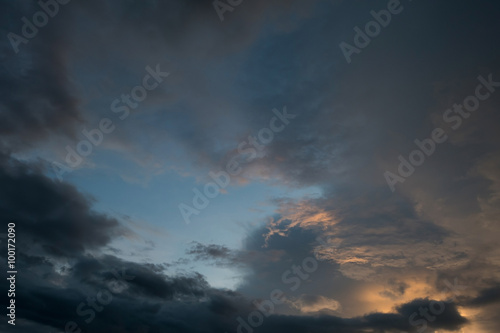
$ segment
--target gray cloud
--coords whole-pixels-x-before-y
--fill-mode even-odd
[[[0,157],[0,181],[2,185],[0,192],[0,215],[5,223],[13,222],[24,231],[19,236],[20,240],[33,245],[32,253],[47,253],[58,256],[70,256],[88,250],[98,249],[108,244],[115,236],[131,234],[115,219],[96,212],[92,209],[93,199],[79,192],[74,186],[58,182],[43,175],[41,165],[27,165],[3,153]]]
[[[14,52],[7,37],[0,42],[2,65],[0,72],[0,133],[2,145],[6,145],[11,149],[23,149],[36,147],[40,141],[46,140],[51,136],[63,136],[74,138],[77,125],[82,122],[83,118],[78,106],[78,99],[73,93],[69,78],[67,58],[68,46],[68,38],[65,33],[68,29],[70,18],[67,11],[62,9],[45,27],[39,29],[38,34],[26,44],[20,44],[18,55]],[[2,1],[2,6],[9,9],[2,12],[2,24],[0,28],[2,35],[12,31],[21,36],[22,16],[31,18],[35,12],[40,10],[39,6]]]

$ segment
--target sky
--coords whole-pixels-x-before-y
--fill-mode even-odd
[[[4,279],[0,284],[3,308],[0,331],[8,333],[266,333],[270,332],[307,333],[493,333],[500,327],[500,222],[500,48],[498,44],[500,5],[496,1],[362,0],[122,0],[0,0],[0,254]]]

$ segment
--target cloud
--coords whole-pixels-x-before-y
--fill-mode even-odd
[[[63,328],[67,321],[74,321],[81,329],[96,332],[159,332],[165,330],[214,333],[222,331],[235,331],[238,324],[237,317],[245,317],[256,308],[250,305],[250,300],[235,292],[210,288],[200,275],[182,276],[169,276],[150,271],[146,265],[124,261],[111,256],[95,258],[87,257],[79,259],[67,274],[52,272],[57,278],[57,283],[48,279],[43,279],[33,270],[30,275],[20,276],[18,282],[24,286],[19,289],[16,299],[23,306],[18,309],[18,320],[15,330],[30,330],[35,333],[46,332],[48,327],[58,330]],[[274,332],[282,330],[321,332],[332,330],[340,332],[361,333],[368,329],[377,330],[412,330],[407,317],[408,313],[430,304],[419,300],[402,306],[395,313],[373,313],[358,317],[346,318],[323,314],[316,316],[287,316],[274,314],[266,318],[264,323],[258,330],[264,332]],[[111,292],[112,300],[107,304],[101,304],[100,311],[94,311],[95,318],[86,322],[91,317],[88,313],[79,316],[76,311],[77,307],[86,303],[89,298],[106,291]],[[459,329],[467,321],[457,313],[454,305],[449,305],[442,318],[429,325],[434,328]],[[319,296],[302,295],[299,301],[305,311],[336,305],[334,300]],[[124,277],[120,282],[124,287],[117,288],[109,283],[113,276],[118,274]],[[0,326],[6,333],[15,331],[4,322]],[[157,297],[167,288],[169,297]]]
[[[163,268],[144,263],[136,263],[93,251],[104,247],[125,232],[117,221],[92,210],[91,200],[69,185],[53,181],[42,175],[43,164],[27,164],[2,154],[0,176],[2,184],[2,219],[15,222],[19,230],[19,241],[24,244],[18,255],[18,265],[24,267],[24,274],[18,276],[18,284],[23,286],[15,297],[18,302],[25,305],[19,308],[17,329],[28,329],[35,333],[46,331],[47,327],[62,329],[68,321],[74,321],[79,327],[96,332],[130,332],[174,330],[186,332],[215,332],[236,330],[236,317],[248,315],[254,309],[249,299],[237,292],[211,288],[203,277],[195,272],[186,275],[166,274]],[[200,260],[231,260],[246,265],[249,270],[246,283],[253,281],[265,282],[265,286],[271,286],[276,276],[282,289],[281,273],[297,263],[296,259],[314,255],[316,229],[310,230],[295,225],[284,234],[275,233],[268,237],[266,247],[265,227],[247,238],[245,248],[240,251],[232,251],[223,246],[196,244],[187,252]],[[406,314],[422,303],[421,301],[401,306],[396,313],[375,313],[349,318],[326,315],[313,316],[276,314],[268,317],[260,330],[265,333],[292,329],[321,333],[330,330],[353,333],[362,332],[367,329],[410,330]],[[338,310],[338,301],[326,295],[317,296],[310,292],[318,287],[305,280],[293,305],[306,313]],[[107,290],[112,293],[112,301],[102,306],[102,311],[95,311],[95,318],[87,323],[88,315],[78,315],[77,308],[91,297]],[[451,304],[442,319],[432,323],[432,327],[458,329],[467,321],[458,314]],[[335,270],[339,266],[326,262],[322,269]],[[4,331],[9,332],[11,328],[2,323]],[[265,275],[272,272],[278,273],[275,277]],[[311,273],[311,280],[321,276]],[[117,283],[116,276],[122,277]]]
[[[435,313],[442,313],[437,314],[430,319],[425,320],[430,328],[437,329],[442,329],[454,331],[459,329],[463,326],[468,323],[467,319],[461,316],[459,311],[454,303],[445,303],[434,300],[426,299],[416,299],[409,303],[397,307],[398,313],[408,318],[414,314],[418,314],[421,309],[429,309],[428,312],[433,313],[431,309],[437,309],[436,303],[440,303],[441,305],[439,311]]]
[[[311,295],[303,294],[298,298],[293,300],[289,300],[290,304],[297,309],[302,312],[307,313],[311,313],[321,311],[323,310],[340,311],[341,307],[340,303],[333,299],[326,297],[318,295]]]
[[[476,307],[481,306],[493,304],[500,302],[500,286],[496,286],[486,289],[480,290],[479,294],[474,298],[469,300],[466,304],[470,306]]]
[[[83,118],[78,106],[78,99],[73,93],[69,79],[67,59],[68,46],[65,31],[69,21],[65,8],[61,8],[57,16],[50,19],[50,23],[40,29],[39,33],[26,44],[20,44],[20,50],[18,54],[14,53],[7,38],[2,38],[0,55],[3,64],[0,77],[0,128],[1,144],[15,150],[33,148],[51,136],[65,136],[71,138],[75,137],[76,126],[82,122]],[[22,17],[32,17],[34,12],[41,9],[37,6],[25,6],[7,1],[2,1],[2,6],[9,9],[2,12],[2,33],[12,32],[21,35]]]
[[[136,85],[146,65],[162,62],[172,73],[168,83],[153,93],[103,145],[143,168],[153,165],[175,170],[196,177],[224,164],[240,141],[269,123],[272,108],[285,105],[298,117],[266,147],[263,157],[249,164],[236,184],[260,183],[300,190],[314,185],[320,193],[319,197],[298,199],[279,198],[272,202],[278,206],[271,223],[252,229],[236,251],[223,245],[196,243],[185,253],[190,259],[240,271],[242,280],[236,291],[213,289],[199,273],[180,274],[169,271],[174,265],[129,261],[105,254],[114,240],[133,235],[120,221],[94,209],[96,201],[73,186],[52,181],[39,163],[27,164],[7,155],[0,156],[0,218],[19,225],[19,263],[25,270],[19,279],[19,322],[22,331],[46,332],[48,327],[62,329],[67,320],[74,320],[90,332],[222,332],[235,330],[236,317],[254,311],[250,298],[265,299],[274,288],[282,288],[292,303],[278,308],[258,331],[349,332],[416,330],[408,324],[408,316],[441,297],[440,278],[461,277],[471,287],[456,304],[448,304],[444,313],[429,327],[456,330],[467,324],[465,311],[478,309],[495,331],[498,290],[490,281],[498,281],[498,251],[499,149],[497,97],[490,98],[433,156],[392,195],[381,176],[384,169],[397,167],[396,156],[414,148],[413,139],[424,137],[432,127],[444,125],[438,116],[455,102],[464,99],[477,75],[499,69],[492,61],[499,52],[490,48],[496,30],[491,28],[498,16],[493,4],[433,5],[430,17],[425,0],[404,11],[406,26],[396,19],[351,66],[345,67],[337,42],[352,34],[352,26],[367,19],[370,9],[349,2],[291,1],[244,1],[220,23],[210,1],[103,1],[70,2],[15,58],[5,38],[1,45],[0,147],[16,153],[54,141],[75,140],[77,126],[107,114],[110,102]],[[110,288],[115,273],[124,270],[134,278],[120,282],[113,299],[88,327],[76,312],[78,305],[102,289]],[[38,8],[3,0],[1,32],[20,30],[20,18]],[[318,259],[318,270],[300,281],[299,290],[291,290],[283,275],[310,257]],[[108,75],[117,83],[98,100],[80,94],[72,84],[86,85]],[[338,310],[339,303],[345,317],[335,316],[323,309]],[[139,182],[135,169],[122,178]],[[317,236],[325,238],[327,246],[318,244]],[[3,322],[2,331],[12,330]]]
[[[0,160],[0,215],[3,221],[14,222],[18,228],[22,229],[19,235],[21,241],[32,245],[31,253],[48,253],[56,256],[67,257],[87,251],[97,250],[110,243],[114,237],[130,235],[130,231],[122,226],[117,220],[92,210],[93,199],[79,192],[74,186],[53,180],[43,175],[41,165],[26,164],[2,153]]]
[[[225,259],[229,257],[231,251],[227,247],[220,245],[213,244],[205,245],[195,242],[191,249],[187,250],[186,254],[195,256],[195,260],[221,259]]]

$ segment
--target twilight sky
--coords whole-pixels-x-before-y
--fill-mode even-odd
[[[199,333],[364,333],[439,332],[494,333],[500,326],[500,171],[500,48],[498,43],[500,4],[494,1],[374,0],[215,0],[0,0],[0,237],[3,278],[0,284],[3,308],[0,331],[8,333]],[[8,223],[15,223],[16,249],[15,326],[9,323],[8,240]]]

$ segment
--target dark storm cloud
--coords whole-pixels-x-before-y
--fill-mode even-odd
[[[421,309],[427,309],[427,312],[434,313],[439,306],[439,314],[434,315],[432,320],[426,319],[425,321],[430,328],[438,329],[442,329],[454,331],[459,329],[469,321],[460,315],[459,311],[454,303],[445,303],[437,300],[423,299],[416,299],[408,303],[400,306],[396,309],[403,317],[409,318],[414,315],[413,319],[416,318],[422,319],[418,316],[419,312],[421,317]]]
[[[128,262],[109,256],[100,258],[82,258],[69,275],[52,272],[58,278],[54,280],[42,279],[32,270],[29,275],[19,275],[18,284],[23,286],[18,292],[16,299],[23,306],[18,309],[18,320],[15,329],[3,322],[0,325],[5,332],[29,332],[36,333],[47,332],[47,329],[63,331],[67,321],[73,321],[85,332],[163,332],[167,330],[171,332],[204,332],[209,333],[236,332],[238,324],[237,317],[246,318],[249,313],[256,310],[249,300],[234,292],[211,289],[198,274],[190,277],[169,276],[148,271],[147,265]],[[375,313],[353,318],[342,318],[334,316],[296,316],[270,315],[256,330],[266,333],[286,330],[290,332],[330,332],[361,333],[368,329],[392,331],[403,330],[414,332],[416,328],[409,325],[408,316],[420,306],[429,306],[429,301],[417,301],[402,305],[395,313]],[[95,316],[88,323],[89,315],[77,315],[76,310],[81,303],[85,304],[90,296],[95,298],[98,292],[112,292],[112,301],[108,304],[101,304],[102,308],[94,312]],[[428,325],[433,328],[444,328],[454,330],[463,326],[466,320],[458,314],[454,305],[450,304],[442,317]],[[171,297],[161,300],[153,293],[137,293],[136,287],[145,288],[160,288],[169,284]],[[110,271],[123,271],[125,278],[119,282],[124,286],[118,291],[108,286]],[[89,266],[85,274],[91,274],[83,279],[79,277],[82,265]],[[86,260],[97,261],[94,265],[83,264]],[[192,290],[200,290],[193,294]]]
[[[282,330],[287,330],[291,332],[329,332],[333,331],[341,333],[356,333],[365,332],[369,330],[384,332],[397,332],[402,330],[409,332],[417,332],[418,328],[410,325],[408,318],[400,309],[397,313],[374,313],[359,317],[347,319],[331,316],[305,317],[281,316],[269,317],[269,323],[264,325],[260,332],[274,332]],[[437,329],[446,329],[454,331],[458,330],[466,324],[467,320],[460,315],[453,305],[449,307],[449,312],[443,315],[442,319],[437,319],[429,325],[430,328]],[[428,303],[421,303],[417,300],[403,305],[404,310],[412,310],[412,313],[418,310],[417,306],[428,306]]]
[[[113,257],[97,258],[80,258],[70,271],[71,275],[60,275],[55,272],[51,273],[52,277],[57,276],[57,281],[65,281],[64,288],[46,276],[42,279],[32,267],[28,267],[21,256],[19,263],[30,273],[18,276],[18,285],[24,286],[17,291],[17,302],[24,305],[18,309],[18,318],[16,331],[47,332],[47,326],[54,330],[62,331],[68,320],[74,320],[84,331],[101,332],[138,332],[146,326],[146,332],[160,332],[166,329],[178,330],[187,332],[196,331],[211,322],[210,326],[203,328],[210,332],[214,332],[224,323],[224,318],[219,316],[235,313],[239,306],[235,299],[236,294],[214,291],[210,291],[205,282],[195,277],[190,280],[181,278],[169,277],[152,272],[148,272],[146,266],[125,262]],[[107,286],[112,275],[111,271],[123,271],[126,278],[119,282],[124,286],[123,290],[115,294],[112,303],[105,306],[103,311],[95,312],[96,316],[89,324],[85,323],[86,316],[78,316],[76,310],[79,304],[86,302],[88,296],[95,297],[99,291],[110,290]],[[157,289],[160,294],[168,284],[170,297],[161,301],[152,289]],[[173,296],[187,295],[191,299],[186,301],[171,301]],[[186,293],[187,288],[203,290],[202,294]],[[9,332],[12,328],[2,323],[3,331]],[[206,301],[198,303],[202,296]],[[46,268],[53,268],[49,265],[45,264]]]
[[[479,294],[474,298],[465,303],[469,306],[478,306],[476,307],[498,303],[500,302],[500,286],[496,286],[486,289],[480,290]]]
[[[184,310],[179,308],[188,307],[191,302],[204,298],[211,292],[206,282],[198,273],[188,276],[168,276],[152,271],[145,265],[124,261],[112,256],[104,256],[99,258],[89,257],[80,257],[73,266],[61,273],[53,271],[48,274],[27,266],[22,259],[17,263],[24,267],[27,274],[19,274],[17,284],[24,287],[18,289],[15,300],[24,306],[18,308],[18,326],[24,327],[23,320],[50,326],[54,329],[63,330],[67,322],[72,320],[76,322],[86,331],[98,332],[106,330],[136,332],[135,327],[150,323],[159,327],[169,327],[162,323],[162,314]],[[113,299],[110,305],[104,304],[105,311],[97,310],[94,319],[90,320],[89,314],[79,315],[77,307],[88,302],[90,296],[95,299],[99,292],[111,293]],[[221,295],[213,306],[215,310],[223,305]],[[174,301],[174,297],[187,299],[186,303]],[[80,312],[90,308],[89,306],[81,308]],[[51,268],[46,263],[44,268]],[[43,332],[40,327],[36,332]],[[212,291],[218,295],[225,294]],[[64,281],[64,286],[58,283]]]
[[[74,186],[57,182],[43,175],[41,168],[34,165],[27,165],[7,155],[1,154],[0,160],[0,217],[5,223],[13,222],[24,231],[18,235],[20,239],[33,246],[33,253],[43,252],[58,256],[70,256],[89,250],[97,249],[109,243],[114,236],[123,235],[128,233],[126,229],[121,227],[118,221],[105,215],[92,210],[93,200],[78,191]]]
[[[99,258],[91,257],[83,257],[78,259],[68,271],[77,283],[82,283],[97,287],[104,288],[119,276],[124,276],[123,281],[127,283],[127,290],[123,294],[131,298],[135,297],[142,298],[171,300],[176,296],[182,295],[186,296],[203,297],[205,291],[209,288],[207,283],[201,275],[197,273],[187,276],[180,276],[171,277],[164,275],[163,270],[159,271],[147,264],[139,264],[123,261],[113,256],[100,256]]]

